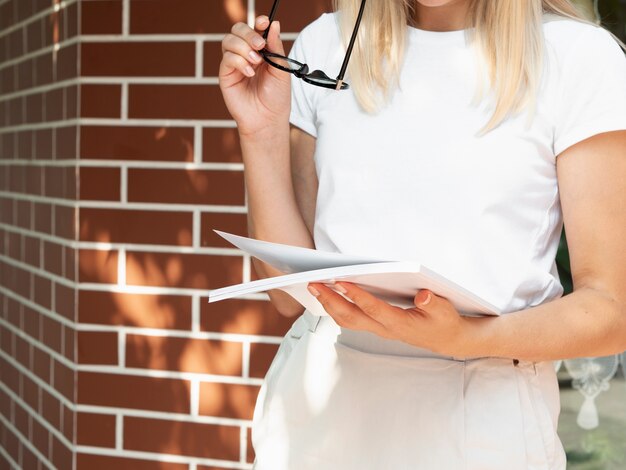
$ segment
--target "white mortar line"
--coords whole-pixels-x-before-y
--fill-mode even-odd
[[[247,429],[244,425],[240,429],[240,462],[245,463],[247,459]]]
[[[200,119],[195,120],[183,119],[151,119],[133,118],[123,122],[123,126],[152,127],[192,127],[197,124],[207,127],[214,128],[237,128],[235,120],[208,119],[204,120]],[[5,126],[0,129],[0,134],[5,133],[10,133],[26,130],[49,129],[79,124],[79,120],[74,119],[66,121],[57,121],[38,123],[23,124],[11,126]],[[118,126],[122,123],[119,119],[109,118],[80,118],[80,125],[85,126],[93,125],[96,126]]]
[[[122,121],[128,121],[128,99],[129,81],[125,80],[121,85],[121,112],[120,116]],[[105,81],[106,82],[94,82],[97,83],[110,83]],[[110,82],[113,83],[115,82]]]
[[[10,66],[15,65],[30,59],[36,57],[50,53],[54,54],[59,50],[65,47],[72,46],[70,45],[78,44],[80,40],[80,36],[76,36],[35,51],[21,55],[13,59],[4,61],[5,62],[0,63],[0,71]],[[55,70],[53,67],[53,79],[55,78],[54,75]]]
[[[199,125],[194,126],[194,127],[194,142],[193,146],[194,150],[194,154],[193,157],[195,165],[202,165],[203,138],[202,133],[202,127]]]
[[[218,162],[203,162],[199,163],[174,161],[168,162],[140,160],[136,161],[118,159],[120,160],[68,160],[58,160],[54,161],[46,160],[16,160],[0,159],[0,165],[13,166],[21,166],[30,167],[34,166],[47,167],[97,167],[118,168],[122,166],[130,168],[169,169],[192,170],[210,170],[233,171],[244,171],[244,166],[242,163]]]
[[[246,420],[231,418],[204,416],[205,415],[193,416],[187,413],[176,413],[135,409],[116,407],[108,407],[95,405],[77,404],[76,411],[81,412],[102,414],[109,415],[119,413],[126,417],[132,417],[173,421],[178,422],[235,426],[249,426],[251,422]]]
[[[8,430],[14,434],[18,440],[32,452],[42,462],[45,467],[54,470],[56,469],[48,459],[48,456],[44,456],[32,443],[30,440],[24,438],[20,431],[9,421],[2,415],[0,413],[0,421],[6,428]],[[8,453],[0,445],[0,453],[8,457],[12,466],[14,461],[10,457]],[[0,383],[0,386],[4,386],[4,384]],[[20,470],[20,466],[15,467]]]
[[[129,450],[118,451],[114,449],[77,445],[74,450],[81,453],[117,457],[131,458],[164,462],[188,464],[192,462],[202,465],[231,469],[251,470],[251,464],[243,464],[236,462],[215,459],[195,457],[190,457],[172,454]]]
[[[24,410],[35,419],[52,434],[54,434],[67,448],[71,449],[72,445],[58,428],[57,429],[41,416],[37,410],[32,409],[27,403],[3,382],[0,382],[0,388],[16,403]],[[0,419],[5,419],[1,414],[0,415]],[[4,355],[4,351],[0,353]]]
[[[199,416],[199,396],[200,380],[192,379],[190,383],[190,415],[195,417]]]
[[[202,300],[201,296],[197,294],[194,294],[191,299],[192,303],[191,314],[191,332],[197,334],[201,334],[200,327],[200,303]]]
[[[37,13],[20,22],[15,23],[8,27],[0,31],[0,38],[8,35],[14,31],[35,21],[48,16],[52,13],[56,12],[61,9],[69,7],[72,3],[77,3],[78,0],[61,0],[58,4],[44,9]],[[5,1],[0,1],[0,5],[7,3],[12,0],[3,0]]]
[[[126,343],[127,335],[125,330],[120,330],[118,333],[118,365],[121,369],[125,367],[125,363]],[[86,331],[85,329],[80,331]]]
[[[115,449],[119,450],[119,451],[123,450],[123,419],[124,417],[122,413],[116,413],[115,418]]]
[[[243,350],[242,357],[242,377],[249,378],[250,351],[250,342],[242,342],[242,349]]]
[[[195,78],[202,78],[203,72],[203,42],[200,38],[196,38],[195,43]]]
[[[13,459],[10,455],[4,448],[4,447],[0,446],[0,455],[1,455],[8,461],[10,466],[12,470],[21,470],[21,466],[16,462]],[[0,418],[3,422],[7,421],[4,418],[3,420],[1,415],[0,414]]]
[[[192,246],[194,249],[194,251],[201,247],[201,211],[197,209],[193,211],[192,222]]]
[[[126,204],[128,201],[128,168],[125,164],[120,167],[120,202]]]
[[[122,37],[126,37],[129,36],[130,30],[130,0],[123,0],[122,7]]]

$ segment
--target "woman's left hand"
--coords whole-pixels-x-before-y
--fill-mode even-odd
[[[414,299],[415,308],[403,308],[394,306],[380,299],[350,282],[335,282],[332,286],[339,291],[344,287],[347,299],[323,283],[308,283],[310,293],[315,294],[309,287],[314,288],[319,294],[316,298],[340,327],[368,331],[389,339],[399,340],[417,347],[424,348],[440,354],[458,357],[463,357],[465,346],[469,339],[470,320],[460,314],[446,298],[435,295],[432,291],[425,289],[419,290]]]

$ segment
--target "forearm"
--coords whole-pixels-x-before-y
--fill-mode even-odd
[[[246,185],[248,234],[252,238],[314,249],[314,244],[297,205],[292,181],[289,144],[289,123],[283,127],[261,135],[249,136],[240,135],[240,139],[244,166],[244,180]],[[301,313],[304,309],[297,301],[283,291],[274,289],[268,292],[273,304],[283,315],[292,316]],[[253,257],[253,266],[259,277],[264,278],[277,276],[284,273]]]
[[[579,357],[595,357],[620,353],[626,349],[626,307],[605,293],[591,288],[581,288],[568,295],[546,303],[520,311],[504,314],[498,317],[465,317],[468,321],[467,341],[463,346],[463,356],[471,357],[480,356],[491,356],[513,358],[530,361],[556,360]]]

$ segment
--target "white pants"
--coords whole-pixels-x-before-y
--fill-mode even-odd
[[[566,466],[565,453],[556,431],[560,407],[558,384],[552,361],[534,363],[494,357],[465,359],[443,356],[368,333],[339,328],[331,317],[317,317],[306,311],[295,322],[284,338],[266,376],[258,397],[253,417],[252,442],[256,456],[253,470],[564,470]]]

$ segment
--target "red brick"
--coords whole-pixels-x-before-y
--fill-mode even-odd
[[[151,211],[81,208],[80,213],[80,240],[119,243],[141,243],[190,246],[192,241],[192,213],[169,211]]]
[[[46,382],[49,382],[50,376],[50,355],[46,352],[38,348],[33,348],[34,364],[34,372],[38,377]]]
[[[199,394],[199,414],[204,415],[248,420],[252,419],[257,396],[261,387],[248,385],[201,382]]]
[[[61,422],[61,404],[59,400],[54,396],[50,393],[44,389],[42,389],[42,409],[41,413],[45,420],[55,428],[59,429]]]
[[[34,339],[39,339],[41,331],[40,323],[41,315],[40,313],[30,308],[25,306],[23,314],[23,329],[25,333]]]
[[[195,42],[132,42],[99,42],[93,43],[85,42],[81,43],[81,75],[90,76],[195,76]]]
[[[133,118],[164,119],[232,119],[224,103],[220,89],[217,85],[174,85],[152,84],[129,84],[129,117]]]
[[[40,276],[34,275],[34,302],[39,305],[50,310],[51,306],[51,281],[48,279]]]
[[[121,34],[122,30],[122,0],[100,0],[98,1],[89,1],[81,3],[81,34]]]
[[[80,84],[81,108],[81,117],[119,118],[121,106],[121,85],[109,84]],[[88,2],[89,5],[95,2]]]
[[[72,469],[72,450],[66,446],[63,442],[54,435],[53,434],[52,441],[52,462],[55,468],[64,469]]]
[[[127,367],[145,368],[209,374],[228,375],[236,376],[241,375],[242,367],[242,344],[237,342],[199,339],[194,339],[160,336],[128,334],[126,338],[126,358],[125,363]]]
[[[25,60],[17,64],[18,75],[19,79],[17,83],[17,90],[24,90],[30,88],[32,88],[33,84],[33,69],[32,71],[33,63],[29,60]]]
[[[74,392],[75,377],[76,373],[71,369],[58,361],[53,359],[54,376],[53,384],[54,388],[62,394],[67,400],[74,401]]]
[[[142,377],[120,374],[113,374],[79,371],[78,376],[78,403],[83,404],[170,412],[185,413],[190,412],[190,386],[188,380],[148,377]]]
[[[29,342],[25,340],[18,336],[16,336],[15,340],[16,350],[15,359],[23,366],[27,369],[31,368],[30,367],[31,347]]]
[[[249,373],[251,377],[264,378],[270,365],[274,358],[278,349],[278,345],[274,344],[258,343],[251,343],[250,356]]]
[[[186,464],[180,464],[154,460],[152,461],[133,458],[129,458],[91,454],[77,453],[77,469],[82,470],[108,470],[112,469],[119,470],[154,470],[158,468],[158,470],[187,470],[189,466]]]
[[[230,299],[215,303],[208,303],[208,295],[200,298],[200,326],[203,331],[257,335],[284,336],[293,323],[295,318],[287,317],[279,313],[270,301],[242,299]]]
[[[63,423],[62,426],[62,430],[63,434],[68,441],[74,440],[74,423],[76,415],[76,412],[64,404],[62,406],[62,419]]]
[[[41,49],[43,45],[42,30],[42,20],[41,19],[30,22],[28,25],[26,25],[28,41],[27,42],[27,49],[29,53],[37,50]]]
[[[90,364],[117,365],[118,361],[118,334],[114,332],[88,331],[77,331],[78,357],[78,363],[83,364]]]
[[[170,329],[191,330],[191,298],[186,296],[169,295],[135,294],[115,292],[104,292],[79,290],[79,322],[86,323]]]
[[[46,104],[45,109],[45,121],[51,122],[55,121],[59,121],[63,119],[63,102],[64,104],[63,88],[56,88],[45,93],[45,100]],[[41,97],[37,103],[35,103],[34,107],[41,106]]]
[[[70,39],[78,35],[79,28],[78,19],[78,3],[69,4],[65,9],[61,9],[62,17],[63,15],[64,31],[61,37],[65,40]]]
[[[220,256],[212,255],[178,254],[136,252],[127,252],[127,284],[132,285],[142,285],[172,287],[181,287],[197,289],[213,289],[224,286],[243,282],[242,274],[243,264],[242,258],[237,256]]]
[[[39,55],[35,58],[36,75],[35,78],[35,85],[39,86],[48,84],[52,82],[53,76],[53,68],[54,66],[53,61],[52,52],[49,52]]]
[[[227,3],[219,2],[209,2],[202,0],[181,0],[174,2],[167,0],[153,0],[149,2],[141,0],[131,0],[130,28],[131,34],[139,34],[162,33],[168,34],[187,33],[197,34],[202,33],[227,33],[235,22],[245,22],[247,13],[246,2],[242,0]]]
[[[73,207],[56,205],[54,206],[55,234],[56,236],[72,240],[76,238],[74,222],[75,224],[76,212],[78,210]]]
[[[78,130],[77,126],[68,126],[66,127],[59,127],[54,130],[56,134],[56,141],[55,156],[57,160],[66,159],[76,159],[77,155],[77,138]]]
[[[193,161],[193,129],[189,128],[167,127],[143,127],[81,126],[81,158],[94,159],[121,160],[181,161],[188,162]]]
[[[76,305],[74,294],[74,289],[59,283],[55,283],[54,287],[55,291],[55,302],[56,312],[68,319],[74,321],[76,312]]]
[[[91,283],[117,283],[118,252],[109,250],[79,250],[79,281]]]
[[[65,347],[63,353],[66,358],[74,362],[77,361],[75,348],[76,342],[77,331],[69,326],[63,326]]]
[[[53,242],[44,241],[44,252],[43,250],[44,257],[43,262],[44,260],[43,266],[46,271],[59,275],[62,275],[62,256],[63,252],[62,250],[62,246],[57,243]]]
[[[61,353],[62,351],[62,340],[61,338],[62,324],[56,320],[48,316],[42,316],[42,343],[50,348],[55,351]]]
[[[35,382],[25,375],[23,378],[23,383],[22,398],[34,411],[39,411],[39,386]]]
[[[32,442],[36,449],[40,451],[44,456],[49,456],[49,438],[50,432],[42,425],[36,420],[33,420],[32,427],[32,431],[33,437]]]
[[[154,169],[128,169],[128,202],[155,202],[189,204],[241,205],[245,205],[243,172],[237,171],[194,170]],[[163,188],[169,188],[165,192]]]
[[[35,159],[51,159],[53,154],[52,151],[52,129],[39,129],[34,131],[35,135],[35,146],[34,155]]]
[[[238,213],[201,213],[201,245],[204,247],[218,247],[233,248],[232,244],[214,232],[214,229],[247,236],[247,215]]]
[[[79,87],[78,83],[67,87],[65,87],[65,111],[64,118],[68,120],[70,119],[74,119],[79,116],[78,103]]]
[[[203,54],[204,58],[203,65],[203,75],[210,77],[217,77],[219,73],[219,69],[223,56],[221,41],[206,41],[203,45]]]
[[[77,412],[77,440],[79,445],[83,445],[103,447],[115,447],[115,425],[116,419],[115,415],[110,415],[98,413],[89,413]]]
[[[94,167],[79,167],[79,184],[80,200],[99,200],[120,201],[120,169],[106,167],[102,168]]]
[[[78,75],[78,52],[77,43],[60,48],[57,53],[56,70],[56,81],[62,81],[77,77]]]
[[[124,449],[208,458],[231,460],[239,460],[239,427],[232,426],[141,418],[124,417]],[[145,429],[151,430],[148,434]]]

